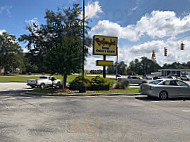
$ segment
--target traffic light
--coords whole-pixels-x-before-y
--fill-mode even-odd
[[[181,46],[181,50],[184,50],[184,43],[182,41]]]
[[[155,58],[155,51],[153,50],[152,54],[152,58]]]
[[[164,48],[164,56],[167,56],[167,48]]]

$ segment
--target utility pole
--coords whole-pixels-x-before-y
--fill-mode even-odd
[[[84,51],[85,45],[85,0],[83,0],[83,43],[82,52],[83,52],[82,59],[82,85],[79,90],[79,93],[85,93],[86,91],[86,86],[84,84],[84,65],[85,55]]]
[[[83,83],[84,81],[84,47],[85,33],[85,26],[84,28],[85,20],[85,0],[83,0],[83,51],[82,49],[83,53],[83,58],[82,69],[82,73]]]

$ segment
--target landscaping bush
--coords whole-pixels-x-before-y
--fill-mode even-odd
[[[82,77],[81,75],[77,77],[71,82],[70,83],[70,87],[68,87],[72,90],[79,90],[79,88],[83,85],[87,87],[87,90],[109,90],[111,85],[111,82],[109,80],[102,77],[98,76],[95,77],[90,80],[89,80],[86,78],[84,78],[84,84],[82,84]]]
[[[82,81],[82,76],[80,76],[82,75],[78,76],[71,82],[70,83],[70,84],[69,88],[72,90],[79,90],[79,88],[83,85],[87,87],[90,85],[90,81],[86,78],[84,78],[84,84]]]
[[[88,90],[109,90],[110,88],[111,83],[106,79],[102,77],[98,76],[96,76],[96,77],[91,79],[90,82],[90,87],[89,85]]]
[[[122,82],[117,82],[117,83],[114,88],[117,89],[124,89],[128,88],[129,84],[129,82],[127,81],[120,81]]]

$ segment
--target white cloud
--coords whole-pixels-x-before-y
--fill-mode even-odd
[[[3,32],[6,32],[6,30],[0,30],[0,34],[1,36]]]
[[[0,9],[0,14],[4,13],[4,12],[8,15],[10,15],[11,14],[10,9],[13,7],[11,6],[1,6]]]
[[[190,31],[190,14],[187,15],[182,18],[177,18],[175,12],[171,11],[151,11],[153,12],[149,15],[147,14],[140,19],[135,25],[129,25],[125,27],[120,26],[119,24],[111,22],[107,20],[99,21],[91,30],[91,34],[94,35],[94,34],[105,35],[117,36],[120,38],[127,39],[131,41],[136,41],[140,39],[143,35],[146,35],[154,39],[159,38],[169,37],[178,35],[178,34]]]
[[[100,6],[98,1],[94,1],[96,2],[88,3],[87,7],[86,5],[85,8],[85,18],[86,16],[88,20],[89,19],[96,17],[97,19],[99,16],[99,14],[103,13],[101,6]],[[83,16],[81,12],[80,18],[82,19],[82,15]]]
[[[29,51],[29,50],[25,48],[21,48],[23,49],[23,53],[28,53]]]
[[[39,25],[38,18],[34,17],[36,18],[34,18],[30,20],[25,20],[25,23],[29,25],[32,25],[34,23],[38,25]]]
[[[101,66],[96,66],[96,60],[103,60],[103,56],[99,55],[93,55],[92,51],[93,53],[93,48],[92,47],[88,49],[90,50],[88,50],[91,55],[92,56],[88,56],[85,63],[85,70],[100,70],[98,69],[103,70],[103,67]],[[116,56],[106,56],[106,60],[111,60],[115,62],[116,60]]]
[[[152,55],[152,51],[154,50],[156,55],[156,59],[157,63],[161,65],[166,64],[164,63],[170,64],[174,62],[179,62],[181,63],[190,61],[190,38],[188,38],[183,41],[185,45],[185,50],[180,50],[180,46],[181,42],[182,41],[178,40],[169,39],[165,41],[161,40],[155,40],[132,46],[132,47],[128,45],[124,46],[119,46],[118,51],[119,61],[123,61],[127,64],[129,64],[132,60],[139,59],[144,56],[150,59],[151,59]],[[87,62],[85,66],[85,69],[91,70],[92,69],[102,69],[102,67],[100,67],[96,66],[96,60],[101,60],[104,58],[101,56],[93,56],[95,55],[87,57]],[[106,59],[109,60],[116,61],[116,57],[114,56],[107,56]],[[164,50],[165,46],[168,50],[168,56],[164,56]],[[92,47],[91,50],[88,52],[92,53]]]
[[[119,51],[119,59],[120,61],[124,61],[127,63],[137,58],[138,59],[139,59],[144,56],[150,58],[151,58],[152,54],[153,49],[154,50],[156,55],[156,60],[160,65],[164,65],[162,64],[167,63],[180,62],[180,63],[189,61],[190,57],[190,44],[189,40],[184,40],[185,45],[185,49],[184,51],[180,50],[180,41],[170,40],[165,41],[159,40],[154,40],[150,42],[145,42],[145,43],[133,46],[131,48],[125,47],[120,48]],[[165,57],[164,54],[164,48],[165,46],[168,50],[168,56]]]

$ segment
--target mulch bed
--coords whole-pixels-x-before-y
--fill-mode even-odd
[[[117,89],[111,88],[110,91],[114,90],[112,91],[117,90],[115,91],[120,90],[133,90],[129,88],[125,89]]]
[[[63,92],[75,92],[73,90],[67,89],[57,89],[53,91],[54,93]],[[112,91],[123,90],[132,90],[130,88],[124,89],[116,89],[112,88],[108,91]],[[75,91],[76,91],[76,90],[75,89]]]
[[[73,90],[67,89],[58,89],[53,91],[56,93],[61,92],[73,92]]]

